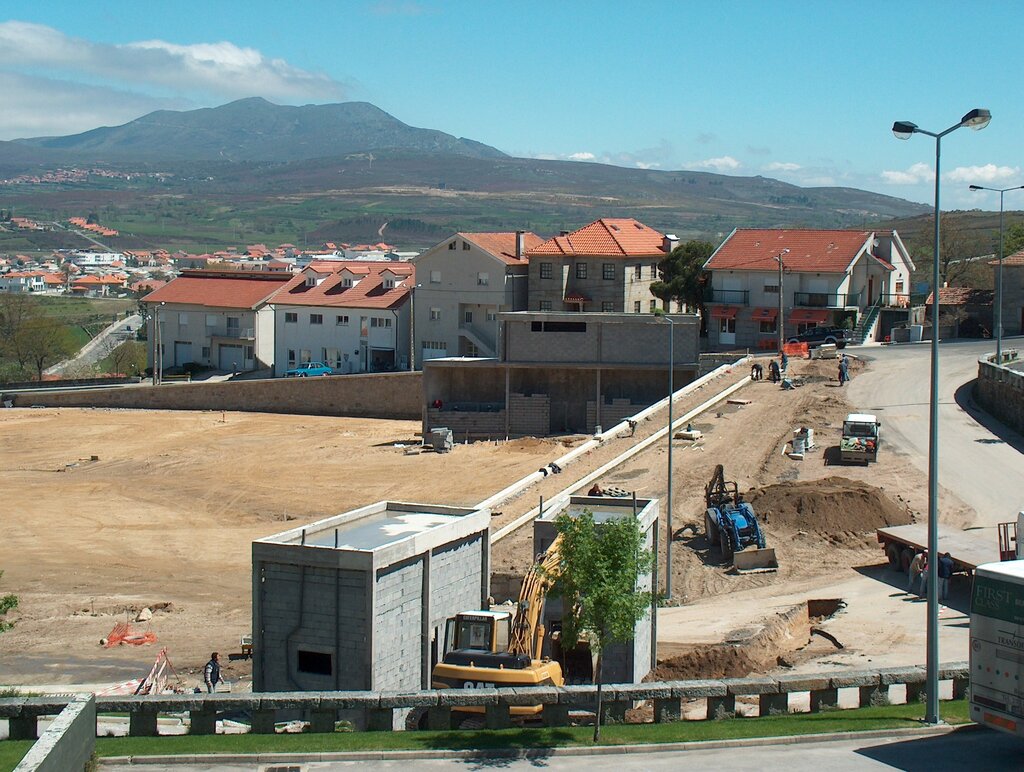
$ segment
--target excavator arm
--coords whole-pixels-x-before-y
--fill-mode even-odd
[[[556,579],[561,560],[560,547],[562,537],[560,533],[547,550],[530,569],[523,581],[517,605],[517,613],[512,625],[508,648],[509,653],[527,655],[534,659],[539,659],[543,642],[543,628],[541,624],[541,617],[546,596]]]

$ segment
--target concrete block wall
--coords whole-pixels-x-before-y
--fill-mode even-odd
[[[510,433],[517,435],[545,436],[551,432],[550,416],[550,397],[545,394],[535,394],[528,396],[521,393],[512,393],[509,397],[509,417]]]
[[[439,651],[443,641],[445,621],[460,612],[482,608],[486,599],[482,595],[483,538],[478,535],[467,540],[435,550],[431,555],[430,607],[432,628],[437,629],[440,637],[438,641]]]
[[[422,651],[423,561],[420,556],[408,561],[376,571],[376,598],[373,621],[373,688],[380,690],[417,690],[421,688],[421,672]]]
[[[504,437],[506,432],[506,410],[491,412],[477,412],[445,411],[434,408],[427,408],[427,430],[435,428],[446,427],[452,429],[455,441],[461,441],[467,438],[474,439]]]
[[[259,658],[257,665],[260,677],[253,676],[259,689],[266,691],[357,689],[371,688],[365,665],[368,647],[366,601],[367,577],[360,571],[277,563],[263,563],[253,568],[263,575],[262,589],[254,602],[259,604],[259,617],[263,632],[253,644]],[[332,654],[334,676],[298,672],[298,649],[305,649]]]
[[[1024,433],[1024,373],[983,361],[979,362],[978,377],[975,391],[977,400],[983,409],[1018,432]]]
[[[645,408],[648,404],[635,404],[629,399],[614,399],[609,402],[603,403],[601,407],[600,420],[602,427],[607,428],[615,425]],[[597,409],[596,401],[588,401],[586,406],[587,426],[592,429],[598,424]]]
[[[68,392],[24,393],[9,395],[16,407],[42,406],[51,407],[104,407],[171,410],[216,410],[365,417],[418,420],[422,417],[422,374],[417,372],[220,382],[214,383],[181,383]]]

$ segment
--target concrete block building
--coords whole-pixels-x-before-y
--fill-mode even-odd
[[[446,620],[461,611],[486,608],[489,586],[489,511],[407,503],[381,502],[252,542],[254,691],[409,690],[428,689],[430,672],[438,657]]]
[[[659,503],[657,499],[635,499],[609,497],[571,496],[553,505],[534,521],[533,541],[535,554],[540,554],[548,549],[557,536],[555,520],[563,511],[574,517],[585,511],[592,512],[596,524],[620,518],[636,517],[644,537],[644,548],[656,551],[659,517]],[[656,665],[656,656],[654,619],[650,610],[636,625],[634,640],[630,643],[614,644],[606,651],[603,666],[604,682],[609,683],[640,683]],[[588,658],[570,660],[564,663],[568,683],[591,683],[592,666]],[[546,601],[543,619],[546,630],[551,632],[561,629],[563,606],[561,599],[552,597]],[[649,572],[638,578],[637,591],[649,592],[653,585],[653,576]],[[554,656],[557,652],[545,651],[545,655]]]
[[[500,357],[493,359],[444,358],[425,361],[423,379],[425,406],[424,432],[435,427],[452,428],[457,439],[578,433],[593,433],[598,426],[609,427],[667,395],[671,333],[674,382],[676,390],[698,376],[699,317],[673,313],[671,328],[665,318],[654,315],[514,312],[501,315]]]

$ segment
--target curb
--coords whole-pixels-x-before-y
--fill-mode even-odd
[[[207,754],[100,757],[101,764],[112,766],[135,766],[181,764],[276,763],[281,764],[344,761],[380,761],[513,759],[533,759],[560,756],[601,756],[621,754],[635,755],[648,753],[698,751],[764,746],[798,745],[811,743],[844,741],[856,739],[893,739],[941,735],[966,731],[973,732],[983,728],[975,724],[949,725],[941,724],[937,726],[895,730],[873,730],[823,734],[811,734],[776,737],[610,746],[537,748],[524,749],[379,751],[361,751],[309,753]]]

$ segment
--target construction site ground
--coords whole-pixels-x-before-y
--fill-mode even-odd
[[[14,628],[0,636],[0,683],[19,685],[109,684],[144,675],[162,646],[190,686],[212,649],[231,655],[251,626],[250,542],[286,528],[383,499],[470,506],[564,454],[587,437],[527,439],[459,445],[450,454],[408,452],[418,442],[416,422],[239,413],[56,409],[0,410],[0,467],[5,470],[4,537],[0,544],[0,591],[21,597]],[[906,594],[900,577],[886,569],[872,530],[879,525],[907,522],[926,505],[924,476],[884,444],[878,463],[865,467],[826,465],[849,407],[834,377],[835,362],[793,361],[790,369],[805,385],[786,391],[766,381],[749,384],[734,395],[749,404],[722,404],[692,421],[705,435],[699,442],[674,441],[674,525],[672,603],[659,614],[660,674],[666,677],[708,677],[779,668],[812,668],[823,664],[917,664],[923,657],[924,603]],[[779,555],[778,573],[732,575],[703,540],[703,487],[718,462],[740,486],[765,520],[769,544]],[[664,410],[551,476],[497,509],[492,522],[496,530],[666,425]],[[626,462],[599,482],[661,499],[664,527],[667,448],[661,441]],[[496,575],[521,576],[534,557],[528,525],[495,545],[492,564]],[[142,607],[157,608],[151,621],[135,625],[158,636],[154,646],[102,648],[98,641]],[[820,598],[844,601],[818,627],[843,645],[843,649],[805,624],[792,625],[792,608]],[[966,616],[944,607],[944,660],[966,656]],[[675,404],[679,416],[748,373],[736,367]],[[814,428],[818,447],[799,462],[782,455],[784,444],[800,425]],[[966,523],[970,510],[944,491],[943,518]],[[245,659],[226,661],[227,680],[245,684],[251,665]],[[966,588],[957,588],[953,605],[966,602]]]

